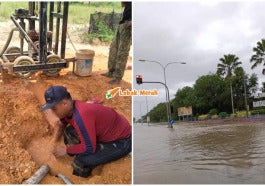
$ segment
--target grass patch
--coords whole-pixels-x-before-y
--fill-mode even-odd
[[[114,11],[117,13],[121,13],[122,10],[120,2],[69,2],[68,24],[78,24],[89,25],[90,18],[90,14],[97,13],[95,12],[112,13],[110,12]],[[5,21],[10,20],[10,16],[15,12],[15,9],[22,8],[28,9],[28,2],[24,2],[22,1],[20,2],[1,2],[0,7],[0,21]],[[85,42],[89,42],[93,38],[97,38],[105,42],[110,42],[114,36],[114,32],[110,30],[106,27],[103,25],[99,25],[100,29],[99,33],[91,35],[88,34],[88,28],[82,32],[85,32],[81,34],[83,38],[81,39]],[[57,3],[55,3],[55,11],[57,8]],[[47,14],[49,11],[49,5],[48,7]],[[103,23],[98,23],[101,24]]]
[[[120,2],[83,2],[85,3],[79,2],[70,2],[69,7],[68,23],[83,24],[88,24],[89,20],[90,14],[97,12],[101,12],[108,13],[112,12],[113,10],[118,13],[120,13],[122,9],[121,8]],[[10,19],[10,17],[15,11],[15,9],[22,8],[28,9],[28,2],[25,2],[21,1],[19,2],[1,2],[0,7],[0,18],[2,21]],[[57,6],[55,2],[55,11]]]
[[[1,2],[0,7],[0,20],[3,21],[9,20],[11,15],[14,13],[15,13],[15,9],[22,8],[28,9],[28,2]]]
[[[97,38],[101,41],[106,42],[111,42],[115,33],[115,31],[113,31],[106,26],[103,22],[98,22],[97,25],[98,29],[97,33],[90,34],[86,33],[83,36],[83,42],[87,43],[85,42],[93,43],[93,39]]]
[[[71,2],[69,6],[69,15],[68,20],[69,18],[69,23],[82,24],[88,24],[89,22],[90,14],[92,14],[96,12],[110,13],[113,11],[120,13],[122,9],[121,8],[120,2],[93,2],[87,3],[89,2],[84,3],[76,2]]]

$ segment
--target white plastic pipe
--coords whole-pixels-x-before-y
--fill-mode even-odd
[[[49,171],[50,169],[48,165],[42,165],[30,178],[23,182],[23,184],[38,184],[46,175]]]
[[[65,183],[66,184],[72,184],[70,180],[64,175],[59,173],[59,174],[56,175],[56,177],[58,177],[62,179]]]

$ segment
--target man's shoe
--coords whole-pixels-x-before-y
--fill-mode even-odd
[[[72,164],[73,168],[73,170],[72,174],[78,176],[86,178],[90,176],[91,176],[92,171],[92,167],[87,166],[83,164],[79,161],[80,160],[76,158]]]
[[[121,80],[116,78],[108,82],[110,84],[120,84]]]
[[[107,77],[112,78],[113,78],[113,74],[109,72],[107,72],[100,75]]]

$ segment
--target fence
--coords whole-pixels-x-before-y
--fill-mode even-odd
[[[90,15],[89,31],[87,32],[90,34],[96,33],[100,30],[99,29],[98,27],[99,23],[103,23],[106,27],[113,31],[115,31],[117,26],[119,23],[121,17],[121,13],[115,13],[114,11],[111,13],[106,13],[98,12]]]

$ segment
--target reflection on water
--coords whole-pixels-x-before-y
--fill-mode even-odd
[[[134,183],[184,183],[212,184],[217,183],[228,183],[232,184],[241,183],[249,183],[256,184],[261,183],[265,184],[265,124],[223,124],[219,125],[215,124],[178,124],[172,129],[162,125],[148,126],[136,124],[134,127]]]

